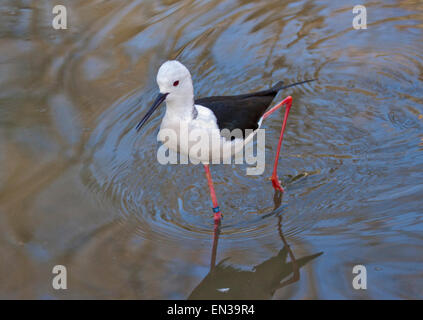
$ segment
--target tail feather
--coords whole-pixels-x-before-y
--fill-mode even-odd
[[[311,80],[307,80],[299,82],[298,82],[284,86],[284,82],[283,81],[279,81],[277,84],[272,87],[272,91],[273,90],[277,92],[284,89],[298,85],[318,80],[319,79],[309,79]]]
[[[280,81],[276,83],[271,89],[271,90],[276,92],[280,90],[284,85],[284,81]]]

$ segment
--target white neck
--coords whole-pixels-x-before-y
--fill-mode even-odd
[[[191,93],[182,95],[169,94],[166,100],[166,116],[174,118],[185,119],[191,119],[194,105],[194,96],[192,91]]]

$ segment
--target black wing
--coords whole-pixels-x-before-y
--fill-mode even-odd
[[[278,82],[275,86],[268,90],[253,93],[234,96],[215,96],[202,98],[195,100],[195,104],[201,105],[212,110],[217,119],[217,124],[220,130],[225,129],[231,131],[235,129],[241,129],[244,134],[246,129],[252,129],[254,130],[258,128],[258,122],[269,106],[280,89],[283,88],[283,82]]]
[[[246,94],[234,96],[215,96],[202,98],[195,100],[195,104],[201,105],[212,110],[217,119],[217,124],[220,130],[225,129],[232,131],[235,129],[241,129],[243,138],[245,135],[245,130],[249,129],[256,130],[258,127],[258,122],[270,105],[277,94],[280,90],[301,84],[317,80],[318,79],[312,79],[291,84],[284,86],[282,81],[278,82],[275,86],[267,90]]]

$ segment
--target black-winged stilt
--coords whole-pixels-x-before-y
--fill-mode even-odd
[[[187,127],[187,135],[195,130],[217,140],[219,144],[207,144],[206,151],[197,156],[198,160],[202,162],[204,166],[213,205],[214,219],[216,223],[220,222],[221,214],[218,204],[209,167],[209,163],[217,157],[221,159],[225,154],[231,156],[240,151],[249,142],[260,127],[263,120],[285,104],[286,107],[271,179],[274,189],[282,192],[284,191],[277,176],[277,165],[287,120],[292,103],[292,99],[290,95],[270,110],[266,112],[274,98],[280,90],[314,80],[308,80],[284,86],[283,82],[279,82],[274,86],[267,90],[235,96],[217,96],[202,98],[195,100],[192,80],[189,70],[179,62],[174,60],[165,62],[160,68],[157,75],[157,81],[160,91],[150,110],[145,115],[136,127],[138,131],[162,102],[166,101],[166,112],[162,120],[158,138],[169,148],[182,154],[193,156],[190,152],[191,145],[188,137],[181,137],[182,127]],[[241,129],[242,135],[232,139],[221,135],[222,129],[227,129],[231,131],[235,129]],[[163,139],[160,134],[166,130],[173,130],[178,135],[178,139]],[[180,143],[185,140],[189,143]]]

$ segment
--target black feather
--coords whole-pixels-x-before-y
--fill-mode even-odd
[[[246,129],[256,130],[258,127],[258,122],[268,108],[279,91],[286,88],[307,82],[313,81],[316,79],[300,82],[285,86],[282,81],[279,82],[271,88],[267,90],[247,94],[232,96],[215,96],[202,98],[195,100],[195,104],[201,105],[210,109],[216,117],[218,126],[220,130],[225,129],[232,131],[236,129],[240,129],[244,137]]]

